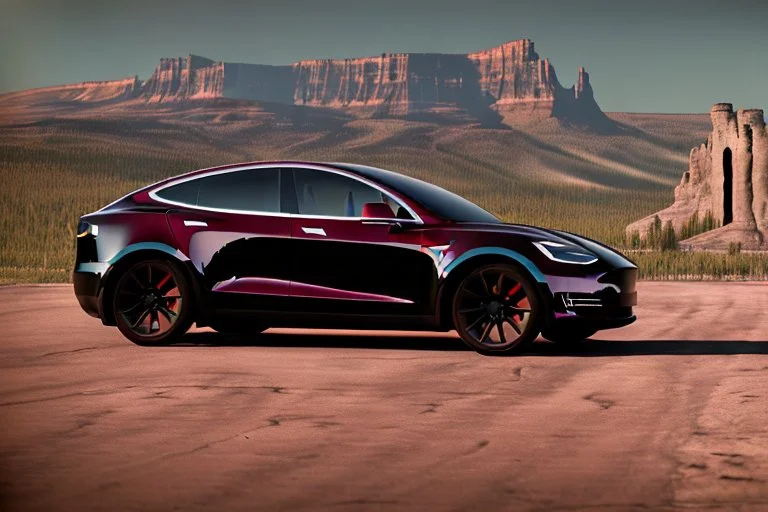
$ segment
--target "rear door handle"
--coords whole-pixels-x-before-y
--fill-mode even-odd
[[[301,227],[302,231],[306,234],[310,234],[322,236],[324,237],[327,236],[325,231],[323,228]]]
[[[187,227],[207,227],[208,225],[207,223],[203,221],[191,220],[184,220],[184,225]]]

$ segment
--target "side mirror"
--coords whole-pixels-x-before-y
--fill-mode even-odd
[[[365,219],[378,219],[395,220],[396,217],[389,205],[383,202],[374,202],[370,203],[364,203],[362,210],[362,217]]]

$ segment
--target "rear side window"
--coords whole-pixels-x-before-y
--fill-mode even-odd
[[[195,206],[229,210],[252,212],[280,212],[280,194],[279,169],[255,169],[216,174],[193,180],[161,190],[157,194],[160,198]]]
[[[246,211],[280,212],[279,169],[266,169],[264,170],[250,170],[218,174],[200,179],[200,188],[197,206]]]
[[[162,189],[155,194],[162,199],[185,204],[193,205],[197,204],[199,188],[199,180],[193,179],[195,180],[188,181]]]
[[[378,190],[361,182],[339,174],[324,171],[296,168],[294,174],[298,205],[298,213],[302,215],[312,215],[342,217],[361,217],[363,205],[367,203],[392,202],[387,196]]]

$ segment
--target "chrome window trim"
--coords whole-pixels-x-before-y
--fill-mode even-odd
[[[253,164],[225,169],[215,170],[177,179],[150,191],[148,195],[152,199],[161,203],[203,211],[248,215],[334,220],[349,220],[353,221],[368,220],[382,220],[408,223],[425,224],[420,216],[405,202],[377,184],[346,171],[312,164],[276,164]],[[160,198],[156,193],[168,188],[183,183],[216,175],[250,170],[269,169],[281,170],[285,168],[300,168],[337,174],[350,178],[373,188],[390,198],[397,204],[403,207],[414,219],[385,219],[365,217],[330,216],[320,215],[298,214],[251,210],[240,210],[201,206]],[[135,192],[126,196],[132,196]]]

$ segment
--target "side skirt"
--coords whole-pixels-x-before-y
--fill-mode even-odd
[[[230,309],[215,309],[215,316],[222,318],[230,317],[234,319],[252,318],[257,319],[272,327],[317,328],[369,330],[403,330],[436,331],[447,332],[447,329],[440,327],[434,316],[375,315],[353,314],[330,314],[303,312],[261,311]]]

